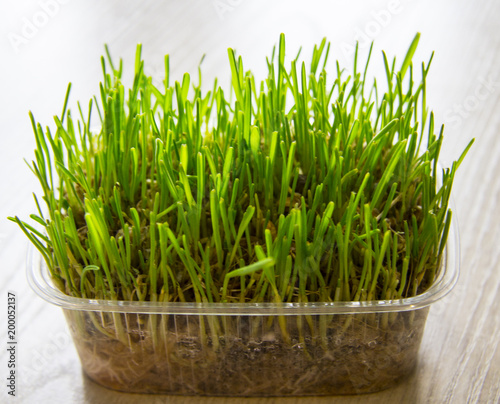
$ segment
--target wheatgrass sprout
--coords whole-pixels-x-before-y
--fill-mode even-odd
[[[444,128],[435,128],[435,117],[426,107],[426,80],[432,58],[417,70],[411,62],[419,39],[418,33],[401,64],[382,55],[388,88],[382,95],[376,81],[367,83],[367,69],[372,49],[361,72],[356,49],[352,74],[348,76],[337,61],[336,71],[327,73],[330,45],[325,39],[314,49],[310,66],[297,59],[286,61],[284,34],[268,62],[268,76],[259,83],[230,48],[229,59],[232,74],[231,97],[215,84],[212,91],[203,93],[200,83],[194,84],[187,73],[180,82],[171,83],[168,54],[165,58],[164,88],[157,88],[145,73],[140,44],[137,48],[133,86],[127,90],[121,82],[122,63],[115,69],[108,52],[102,59],[104,78],[100,86],[100,99],[91,100],[86,114],[80,106],[77,120],[67,107],[69,88],[61,116],[55,118],[55,130],[45,129],[30,114],[36,141],[35,158],[30,167],[41,183],[43,198],[35,196],[37,211],[30,224],[13,217],[44,258],[55,284],[67,295],[97,299],[167,302],[323,302],[389,300],[413,296],[426,290],[437,277],[450,225],[451,213],[448,207],[454,176],[472,141],[451,168],[441,169],[438,164]],[[102,125],[98,134],[90,130],[96,110]]]

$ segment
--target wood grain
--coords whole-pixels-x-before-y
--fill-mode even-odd
[[[18,2],[7,0],[0,5],[0,139],[0,176],[2,187],[0,194],[0,294],[3,307],[9,289],[18,293],[19,371],[17,398],[7,398],[5,387],[0,388],[0,402],[122,404],[135,403],[288,403],[500,403],[500,274],[498,270],[500,229],[500,140],[500,32],[498,26],[500,3],[493,0],[471,2],[446,0],[440,2],[400,0],[384,1],[312,1],[308,2],[216,0],[173,2],[50,0]],[[105,42],[109,44],[114,56],[124,58],[125,66],[133,60],[136,42],[143,42],[147,71],[155,76],[161,73],[162,55],[170,52],[173,76],[179,80],[185,71],[195,73],[202,55],[207,54],[202,67],[208,84],[217,75],[222,84],[228,83],[227,46],[235,47],[259,78],[265,69],[263,55],[269,55],[281,32],[286,32],[290,56],[303,44],[305,55],[326,35],[332,43],[332,54],[343,64],[355,40],[376,41],[376,51],[372,60],[374,73],[382,68],[379,50],[384,48],[389,55],[402,55],[417,30],[423,34],[415,60],[427,60],[432,50],[436,51],[428,84],[428,103],[435,112],[437,122],[446,124],[446,136],[441,159],[446,167],[456,158],[472,136],[477,140],[459,171],[454,190],[462,246],[461,277],[454,291],[431,308],[420,352],[417,370],[410,378],[394,388],[379,393],[355,397],[273,398],[212,398],[133,395],[106,390],[83,376],[60,309],[42,301],[28,287],[25,275],[26,241],[17,227],[4,218],[15,213],[26,218],[34,208],[31,192],[39,190],[22,158],[31,160],[34,143],[27,111],[31,109],[39,121],[52,126],[51,117],[60,111],[67,82],[73,81],[72,106],[80,99],[84,106],[91,95],[97,93],[101,73],[99,60]],[[0,330],[0,377],[6,378],[5,331]],[[6,324],[6,312],[1,308],[0,324]]]

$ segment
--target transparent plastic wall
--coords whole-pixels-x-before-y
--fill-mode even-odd
[[[435,283],[424,293],[411,298],[389,301],[288,304],[162,303],[91,300],[67,296],[52,285],[49,274],[38,254],[31,254],[27,277],[34,290],[46,300],[63,308],[84,371],[94,381],[109,388],[130,392],[198,395],[265,396],[356,394],[379,391],[390,387],[411,373],[415,367],[430,305],[445,296],[457,281],[459,270],[459,247],[458,232],[455,223],[449,236],[445,257]]]

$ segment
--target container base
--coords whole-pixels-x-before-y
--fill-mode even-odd
[[[147,315],[65,311],[82,364],[83,369],[90,379],[105,387],[124,392],[179,395],[238,396],[310,396],[360,394],[376,392],[392,387],[411,374],[414,369],[429,307],[420,310],[392,313],[376,313],[328,316],[324,315],[278,317],[165,315]]]

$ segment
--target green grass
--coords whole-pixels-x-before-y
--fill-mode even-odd
[[[387,77],[369,84],[366,72],[372,48],[361,71],[356,48],[353,72],[349,77],[336,62],[336,71],[326,73],[330,44],[325,40],[315,47],[309,67],[298,59],[285,61],[285,36],[267,61],[269,74],[261,83],[244,67],[242,59],[228,49],[232,78],[231,96],[215,83],[211,92],[202,92],[200,75],[196,85],[186,73],[181,82],[171,83],[168,54],[165,58],[164,86],[158,89],[144,72],[140,45],[137,49],[133,86],[126,90],[121,81],[123,66],[114,67],[106,47],[107,59],[102,58],[104,77],[98,96],[89,102],[88,112],[78,105],[78,119],[67,108],[70,86],[61,116],[55,118],[55,130],[45,129],[30,114],[37,146],[31,167],[43,190],[42,198],[35,196],[37,210],[30,224],[13,217],[44,257],[54,282],[67,295],[101,299],[176,302],[321,302],[396,299],[423,293],[433,282],[438,272],[452,217],[448,206],[454,175],[472,142],[450,169],[437,166],[443,138],[443,127],[435,128],[435,117],[426,107],[426,81],[432,57],[418,69],[411,63],[419,38],[417,34],[401,64],[382,55]],[[90,131],[94,119],[100,119],[102,129],[97,133]]]

